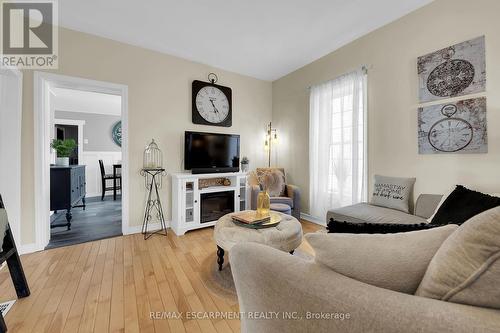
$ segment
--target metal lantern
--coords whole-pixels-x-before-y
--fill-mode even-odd
[[[152,139],[151,143],[145,148],[143,156],[143,169],[147,170],[150,169],[162,169],[163,167],[162,153],[155,141]]]

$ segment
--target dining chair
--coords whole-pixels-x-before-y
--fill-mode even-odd
[[[108,191],[114,191],[115,187],[113,179],[114,180],[115,179],[119,180],[118,184],[116,185],[116,189],[121,191],[121,175],[116,175],[116,177],[112,174],[106,174],[104,165],[103,160],[99,160],[100,171],[101,173],[102,193],[101,200],[104,200],[105,192]],[[111,186],[107,186],[107,181],[112,179],[113,182]]]

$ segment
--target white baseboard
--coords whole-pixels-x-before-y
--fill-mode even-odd
[[[326,224],[324,220],[321,220],[306,213],[301,213],[300,216],[302,217],[300,218],[310,222],[323,226],[326,226]]]
[[[140,225],[134,226],[130,226],[129,225],[128,230],[125,231],[124,235],[127,235],[141,233],[142,231],[142,224]],[[157,223],[148,224],[148,232],[151,231],[155,231],[160,229],[161,227],[159,222]],[[170,221],[165,221],[165,222],[167,229],[170,227]]]
[[[19,255],[27,254],[36,252],[44,250],[44,248],[39,246],[35,243],[29,243],[31,244],[26,244],[18,246],[18,251]]]

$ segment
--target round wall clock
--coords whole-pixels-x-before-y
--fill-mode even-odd
[[[120,120],[113,125],[111,133],[112,135],[113,142],[119,146],[120,148],[122,144],[122,125]]]
[[[192,119],[193,123],[206,125],[230,127],[232,124],[232,93],[231,88],[222,86],[215,84],[217,81],[215,74],[211,73],[215,78],[210,79],[210,82],[206,82],[195,80],[192,84]]]
[[[458,111],[456,105],[448,104],[442,108],[441,112],[446,118],[437,121],[429,130],[428,139],[432,147],[439,151],[446,152],[456,152],[462,150],[470,144],[473,138],[473,128],[471,124],[464,119],[453,117],[453,115]]]

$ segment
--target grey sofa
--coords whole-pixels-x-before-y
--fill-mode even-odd
[[[449,225],[430,230],[380,236],[398,238],[384,240],[381,254],[370,240],[372,235],[327,235],[336,238],[345,246],[351,244],[357,250],[342,254],[338,259],[343,260],[348,268],[365,272],[365,282],[348,277],[322,264],[305,260],[259,244],[251,243],[238,244],[232,248],[230,262],[239,300],[240,310],[243,314],[268,314],[265,319],[242,315],[241,322],[241,332],[293,333],[298,332],[340,332],[359,333],[372,332],[395,333],[433,333],[500,332],[500,310],[491,309],[442,301],[437,299],[414,296],[413,293],[435,253],[447,236],[442,230],[449,230],[456,226]],[[384,283],[403,286],[391,288],[385,287]],[[366,274],[371,269],[375,270],[373,274]],[[356,245],[366,242],[362,248]]]
[[[296,185],[286,184],[285,187],[284,195],[276,197],[271,197],[271,204],[276,203],[285,204],[291,207],[291,213],[296,219],[300,220],[301,206],[300,202],[301,200],[300,190]],[[251,187],[251,209],[254,210],[257,208],[257,198],[258,194],[261,190],[260,186],[255,185]],[[279,170],[282,174],[285,179],[285,172],[283,168],[258,168],[257,171],[262,170],[269,170],[274,169]]]
[[[360,203],[353,205],[330,210],[328,212],[326,218],[327,224],[332,217],[334,220],[342,222],[361,223],[377,223],[400,224],[414,224],[427,223],[426,219],[432,216],[442,197],[442,195],[426,194],[422,194],[418,197],[412,215],[398,210],[376,206],[369,203]]]

